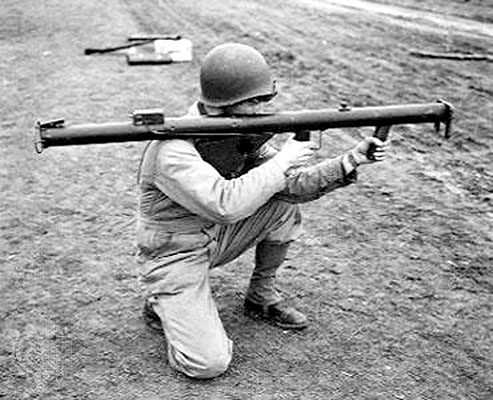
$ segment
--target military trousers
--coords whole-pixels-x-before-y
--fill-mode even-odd
[[[272,199],[252,215],[236,223],[216,226],[214,230],[208,231],[209,239],[206,244],[200,248],[191,247],[189,251],[185,251],[171,257],[172,261],[155,268],[148,275],[147,281],[151,283],[153,288],[149,300],[154,310],[160,317],[168,348],[168,357],[171,367],[193,378],[213,378],[225,372],[231,362],[233,345],[224,328],[211,293],[209,278],[210,269],[230,262],[252,247],[262,242],[264,243],[285,245],[295,240],[299,233],[301,225],[301,218],[298,205]],[[256,297],[271,301],[272,293],[263,293],[264,288],[260,285]],[[272,275],[272,271],[266,271],[267,275]]]

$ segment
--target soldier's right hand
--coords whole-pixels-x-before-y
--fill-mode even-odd
[[[282,148],[276,155],[274,159],[285,171],[292,167],[300,166],[308,161],[313,155],[315,151],[315,146],[313,142],[307,141],[300,141],[294,140],[293,135],[287,139]]]

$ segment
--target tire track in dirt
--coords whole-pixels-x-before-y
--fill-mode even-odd
[[[194,47],[195,60],[199,60],[212,46],[225,41],[247,41],[260,49],[273,64],[278,76],[283,77],[283,83],[289,86],[292,79],[310,86],[310,74],[320,74],[320,82],[327,87],[322,96],[308,96],[307,101],[318,101],[317,98],[334,101],[340,100],[339,91],[352,92],[349,88],[353,86],[352,78],[339,77],[337,83],[327,78],[340,69],[347,69],[348,57],[334,53],[334,46],[346,53],[346,43],[333,43],[340,33],[337,27],[340,22],[340,16],[324,15],[322,22],[317,12],[306,11],[295,2],[286,3],[280,2],[276,5],[242,1],[209,1],[206,6],[189,1],[159,0],[157,4],[149,1],[135,3],[125,0],[126,5],[143,31],[152,32],[171,32],[185,35],[198,45]],[[304,100],[285,90],[280,96],[291,96],[294,103],[304,105]],[[353,42],[358,39],[350,32],[343,32],[344,42]],[[317,28],[319,22],[324,24],[323,29]],[[334,63],[339,63],[339,68],[330,65]],[[166,18],[158,19],[159,14]]]
[[[168,31],[179,27],[178,32],[195,38],[202,43],[201,48],[204,48],[204,38],[216,44],[234,38],[244,37],[260,43],[268,44],[270,49],[288,52],[293,40],[300,45],[306,40],[306,32],[299,27],[293,26],[292,21],[285,18],[284,10],[256,2],[236,1],[210,1],[205,9],[193,2],[182,1],[178,3],[172,0],[158,0],[157,4],[149,0],[145,0],[137,4],[128,0],[123,1],[144,31]],[[167,17],[160,20],[156,19],[156,15],[163,15]],[[246,17],[241,19],[235,18],[242,14]]]
[[[409,29],[414,29],[436,33],[450,34],[450,33],[481,37],[488,36],[493,37],[493,25],[468,19],[443,15],[427,11],[423,11],[397,6],[380,4],[361,0],[327,0],[323,1],[315,0],[295,0],[296,2],[305,4],[307,6],[330,12],[336,11],[343,12],[353,11],[366,12],[387,17],[388,20],[393,23]]]
[[[229,39],[234,35],[249,35],[241,22],[234,18],[229,19],[225,17],[226,14],[237,15],[245,3],[239,2],[227,2],[211,1],[205,6],[186,1],[178,2],[171,0],[160,0],[156,2],[149,0],[144,0],[137,4],[128,0],[123,0],[143,31],[149,32],[160,32],[172,30],[176,33],[190,38],[195,42],[200,44],[199,52],[208,50],[211,46]],[[161,15],[166,17],[160,20],[156,17]],[[225,14],[217,18],[218,13]]]

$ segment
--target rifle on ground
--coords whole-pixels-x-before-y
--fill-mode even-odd
[[[321,131],[334,128],[373,126],[378,128],[376,132],[386,131],[380,127],[402,124],[434,123],[438,133],[441,123],[445,124],[444,138],[450,137],[453,108],[449,103],[439,100],[435,103],[397,105],[353,108],[343,105],[338,109],[306,110],[244,116],[218,117],[213,116],[183,117],[166,117],[161,109],[137,110],[131,113],[131,121],[93,124],[66,125],[63,118],[44,122],[37,121],[35,125],[35,147],[38,153],[49,147],[123,142],[134,141],[165,140],[174,138],[197,139],[212,138],[216,139],[236,137],[248,135],[269,137],[273,134],[287,132],[299,132],[297,139],[308,140],[307,131]],[[381,137],[384,141],[387,137]]]
[[[101,54],[108,53],[117,51],[136,47],[145,45],[151,43],[153,43],[158,40],[180,40],[182,36],[176,35],[148,35],[144,36],[132,36],[128,38],[128,43],[121,45],[107,47],[101,48],[88,48],[84,49],[84,55]]]

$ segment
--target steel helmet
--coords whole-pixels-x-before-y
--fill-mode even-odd
[[[230,106],[240,102],[259,97],[265,97],[269,99],[276,95],[275,82],[272,77],[270,69],[261,53],[252,47],[237,43],[225,43],[214,48],[205,56],[200,72],[200,86],[201,90],[200,101],[206,105],[217,107]]]

